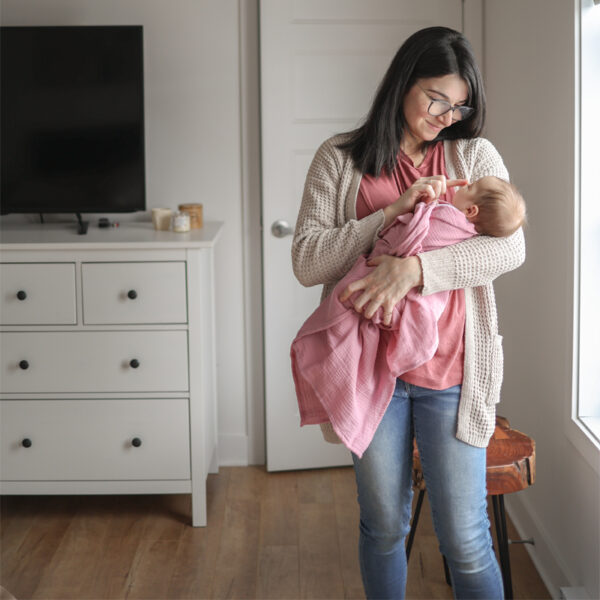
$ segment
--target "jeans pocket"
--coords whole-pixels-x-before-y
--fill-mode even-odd
[[[490,354],[489,375],[489,382],[487,398],[487,403],[491,405],[500,402],[500,392],[503,376],[503,367],[504,361],[503,357],[502,340],[503,339],[501,335],[496,334],[492,341],[492,346]]]

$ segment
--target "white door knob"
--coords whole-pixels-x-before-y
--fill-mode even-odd
[[[272,223],[271,229],[272,233],[275,237],[282,238],[286,236],[294,234],[294,228],[290,226],[288,222],[284,220],[278,220]]]

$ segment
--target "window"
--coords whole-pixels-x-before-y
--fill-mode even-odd
[[[579,68],[578,119],[577,130],[579,138],[578,151],[578,194],[579,200],[576,237],[576,272],[575,309],[576,314],[575,331],[575,367],[574,374],[575,388],[573,412],[573,419],[586,433],[595,446],[600,450],[600,181],[599,177],[600,171],[600,0],[579,0]]]

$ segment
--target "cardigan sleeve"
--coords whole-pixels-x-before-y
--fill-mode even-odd
[[[353,219],[345,221],[345,209],[348,194],[352,188],[353,169],[335,145],[335,141],[330,139],[323,143],[313,159],[307,175],[292,246],[292,261],[294,274],[302,285],[307,286],[336,282],[344,276],[360,255],[370,250],[376,237],[384,222],[383,210],[378,211],[360,220]]]
[[[514,270],[525,261],[525,242],[523,232],[521,228],[510,236],[502,238],[479,236],[452,246],[419,255],[423,274],[423,283],[422,294],[427,295],[441,291],[486,285],[502,274]],[[457,177],[463,177],[473,181],[485,176],[491,175],[508,180],[508,173],[498,152],[488,140],[479,138],[472,140],[459,140],[454,144],[451,156],[453,170]]]
[[[502,238],[479,236],[452,246],[418,255],[421,262],[423,274],[423,285],[422,294],[427,295],[442,291],[481,286],[490,283],[499,276],[520,266],[525,261],[525,245],[523,232],[521,228],[510,236]]]

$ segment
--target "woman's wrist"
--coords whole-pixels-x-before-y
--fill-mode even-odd
[[[421,262],[418,256],[411,256],[406,259],[410,266],[410,272],[412,276],[414,284],[413,287],[421,287],[423,284],[423,274]]]
[[[398,211],[394,208],[394,204],[392,204],[387,206],[382,209],[384,214],[384,223],[383,227],[385,228],[391,224],[399,214]]]
[[[399,201],[399,200],[383,208],[384,218],[385,216],[384,224],[384,228],[391,224],[399,215],[405,214],[412,211],[405,204]]]

